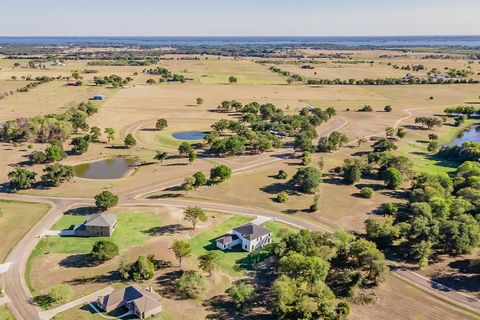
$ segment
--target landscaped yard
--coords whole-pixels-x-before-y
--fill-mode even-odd
[[[118,313],[117,310],[115,310],[108,314],[102,313],[100,316],[98,313],[94,313],[93,309],[87,304],[86,305],[80,306],[61,313],[57,315],[54,319],[57,320],[100,320],[106,318],[102,316],[111,317],[118,316],[122,315],[125,311],[124,309],[120,309]],[[147,319],[152,320],[158,320],[163,319],[161,320],[170,319],[161,314],[157,314]],[[136,317],[130,316],[128,317],[121,318],[127,320],[130,319],[139,319]]]
[[[249,255],[249,253],[243,250],[238,245],[231,250],[223,251],[217,248],[214,240],[228,232],[229,230],[253,220],[251,218],[240,216],[234,216],[223,222],[218,224],[211,228],[192,238],[189,242],[191,246],[193,254],[197,256],[201,255],[209,251],[214,250],[220,255],[219,263],[219,267],[224,271],[231,275],[238,276],[242,274],[243,270],[239,267],[238,263]],[[292,231],[297,229],[278,222],[268,221],[264,226],[273,232],[273,242],[279,241],[279,234],[281,229],[286,229]],[[257,255],[260,250],[254,251]]]
[[[0,232],[1,236],[0,247],[0,263],[4,261],[10,251],[23,236],[43,217],[45,213],[49,210],[50,206],[46,204],[25,202],[9,201],[0,200]]]
[[[159,215],[141,212],[134,212],[130,213],[117,213],[117,227],[110,239],[118,245],[121,251],[129,247],[144,244],[152,235],[149,230],[162,225],[162,220]],[[101,237],[91,237],[87,238],[77,237],[54,237],[47,238],[46,244],[50,252],[55,253],[74,253],[81,254],[90,252],[94,243],[103,238]],[[58,223],[54,225],[53,229],[59,230],[68,229],[73,225],[82,223],[89,217],[81,215],[64,215]]]

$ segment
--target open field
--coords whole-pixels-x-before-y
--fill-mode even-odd
[[[50,208],[47,204],[23,202],[17,202],[0,200],[0,234],[2,235],[0,245],[0,264],[4,261],[10,251],[16,244],[30,229],[34,225],[41,219]]]
[[[100,111],[88,119],[89,126],[98,126],[102,132],[109,126],[115,129],[115,140],[107,144],[105,134],[82,155],[70,155],[60,163],[72,166],[91,161],[121,156],[135,159],[137,164],[126,177],[115,179],[85,179],[76,177],[56,188],[38,188],[19,191],[21,195],[68,198],[90,199],[101,191],[108,190],[120,196],[120,206],[127,203],[133,207],[117,207],[109,211],[118,215],[118,227],[111,239],[120,246],[120,256],[99,265],[89,263],[88,256],[93,244],[102,238],[49,237],[40,241],[27,262],[26,281],[35,297],[45,295],[55,284],[64,283],[74,287],[74,299],[110,285],[117,287],[132,283],[120,278],[118,271],[121,260],[135,261],[139,256],[153,254],[161,266],[153,278],[141,285],[150,285],[161,295],[164,311],[158,319],[204,319],[213,312],[204,302],[223,295],[233,282],[251,276],[238,266],[248,259],[248,253],[238,250],[223,252],[216,249],[214,239],[253,218],[208,211],[208,220],[199,224],[195,230],[184,220],[182,210],[176,207],[162,207],[151,201],[151,207],[134,207],[132,193],[150,193],[145,202],[153,199],[173,199],[226,204],[261,210],[278,215],[357,232],[364,232],[364,222],[386,202],[405,202],[404,198],[385,188],[383,179],[362,179],[355,185],[346,185],[332,169],[343,164],[344,159],[360,155],[371,150],[372,140],[358,147],[354,140],[361,137],[385,137],[385,127],[404,127],[408,136],[395,142],[399,147],[393,154],[409,156],[416,171],[434,173],[453,171],[457,164],[445,162],[427,154],[425,142],[429,133],[438,133],[440,145],[448,144],[463,128],[478,123],[470,119],[460,127],[454,127],[452,117],[440,128],[425,130],[414,123],[414,117],[440,115],[447,106],[472,105],[478,109],[480,84],[450,85],[352,86],[310,86],[295,82],[288,86],[284,77],[267,69],[270,65],[257,64],[254,58],[233,59],[202,56],[200,60],[161,60],[153,66],[88,66],[86,61],[68,61],[65,66],[53,66],[40,70],[27,68],[23,59],[21,68],[11,68],[15,60],[0,59],[0,92],[24,86],[26,82],[9,80],[11,76],[70,76],[76,69],[83,75],[85,86],[67,87],[64,80],[55,80],[24,93],[17,93],[0,100],[0,120],[62,112],[74,103],[79,103],[98,93],[107,95],[106,101],[97,103]],[[292,189],[288,181],[302,165],[298,155],[289,146],[272,152],[221,157],[200,157],[192,164],[177,155],[177,147],[182,141],[171,137],[174,132],[211,130],[211,125],[221,119],[238,120],[240,114],[220,112],[216,108],[224,100],[236,100],[245,104],[251,102],[272,103],[289,115],[296,114],[307,105],[324,108],[335,107],[337,115],[315,129],[324,136],[335,129],[347,135],[351,143],[334,152],[313,154],[311,166],[318,167],[320,161],[324,162],[323,181],[319,188],[319,210],[313,213],[308,209],[314,200],[314,194],[304,194]],[[356,60],[371,59],[375,63],[338,63],[336,58],[319,58],[313,69],[301,69],[302,64],[289,62],[277,65],[281,69],[311,77],[334,79],[400,77],[407,73],[423,75],[426,71],[414,72],[396,69],[389,65],[423,64],[428,68],[471,68],[475,74],[480,71],[480,64],[463,60],[422,59],[420,53],[368,50],[347,52]],[[469,315],[391,276],[376,292],[378,303],[371,305],[352,305],[351,319],[438,319],[471,319]],[[203,298],[184,301],[174,290],[181,272],[170,246],[174,239],[185,239],[191,244],[193,255],[184,261],[184,270],[198,270],[198,256],[210,250],[216,250],[221,256],[219,267],[209,280],[210,288]],[[3,214],[0,218],[0,233],[7,239],[0,244],[0,263],[19,240],[49,209],[46,205],[0,201]],[[37,173],[37,182],[46,164],[31,165],[27,160],[32,150],[44,150],[47,145],[33,142],[12,143],[5,141],[0,144],[0,186],[8,186],[8,174],[18,163]],[[239,170],[228,181],[186,192],[176,185],[199,170],[208,177],[211,167],[223,163]],[[158,80],[159,76],[143,74],[142,69],[164,67],[189,79],[186,83],[144,83],[150,78]],[[123,89],[115,89],[92,85],[93,76],[111,75],[132,76],[134,80]],[[62,216],[52,229],[62,230],[84,221],[91,208],[75,209]],[[457,271],[449,264],[462,258],[454,258],[425,269],[422,274],[429,277],[443,277],[442,269],[450,275]],[[92,314],[87,306],[81,306],[59,315],[58,319],[81,320],[102,318]],[[296,230],[277,222],[267,222],[265,226],[274,233],[274,242],[286,230]],[[375,194],[371,199],[360,198],[359,192],[363,186],[373,187]],[[138,140],[135,147],[123,149],[124,137],[130,133]],[[166,118],[169,126],[163,131],[154,130],[155,120]],[[154,160],[156,151],[167,151],[170,157],[161,163]],[[278,203],[276,195],[285,190],[289,197],[287,203]],[[283,180],[275,178],[279,170],[285,170],[289,177]],[[405,56],[394,58],[379,58],[381,54],[400,54]],[[227,84],[230,75],[238,77],[238,84]],[[365,105],[371,105],[374,112],[358,112]],[[83,69],[96,69],[99,73],[83,74]],[[67,152],[71,147],[69,138],[63,145]],[[394,107],[390,113],[383,110],[386,104]],[[199,96],[205,101],[202,105],[195,105]],[[407,181],[398,192],[408,189]],[[306,53],[314,55],[320,52],[313,50]],[[294,139],[290,137],[283,140],[289,143]],[[471,286],[464,291],[474,292]]]

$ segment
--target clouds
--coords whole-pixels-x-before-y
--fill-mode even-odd
[[[42,1],[24,0],[0,0],[0,35],[146,35],[170,36],[183,35],[187,36],[204,35],[412,35],[435,34],[480,34],[480,2],[475,0],[404,0],[400,1],[360,0],[329,1],[321,0],[161,0],[139,0],[135,1],[117,0],[93,0],[72,1],[46,0]]]

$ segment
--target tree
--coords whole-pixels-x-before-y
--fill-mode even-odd
[[[234,76],[230,76],[228,80],[230,84],[234,84],[237,83],[237,78]]]
[[[119,247],[113,241],[109,240],[98,240],[93,246],[90,255],[93,261],[99,262],[103,262],[112,259],[119,254]]]
[[[324,282],[328,274],[330,264],[319,256],[307,256],[300,253],[292,252],[280,259],[279,266],[281,274],[284,274],[293,279],[297,279],[312,285],[318,282]]]
[[[288,201],[288,196],[287,192],[283,191],[276,195],[278,196],[276,197],[278,202],[280,203],[284,203]]]
[[[52,303],[59,304],[64,303],[69,300],[70,300],[73,295],[74,291],[73,290],[69,285],[65,284],[59,284],[52,288],[48,294],[48,296]]]
[[[401,172],[398,169],[391,167],[382,172],[383,178],[387,187],[391,188],[392,189],[396,189],[400,186],[403,181],[403,177]]]
[[[150,85],[152,85],[156,83],[155,80],[150,78],[151,79],[149,79],[145,82]]]
[[[312,159],[312,156],[310,152],[307,151],[302,154],[302,164],[303,166],[307,166],[311,163]]]
[[[348,142],[348,138],[345,134],[335,131],[334,131],[327,137],[321,137],[319,140],[318,147],[318,151],[321,152],[329,152],[337,150],[341,147],[346,143]]]
[[[104,191],[94,196],[96,206],[99,210],[104,211],[105,211],[117,205],[118,203],[118,196],[115,195],[109,191]]]
[[[208,280],[204,276],[199,273],[195,271],[185,271],[182,275],[178,282],[178,288],[179,292],[184,298],[188,298],[193,299],[198,297],[204,294],[208,290],[209,286]]]
[[[392,138],[395,134],[394,128],[392,127],[388,127],[385,129],[386,137],[388,138]]]
[[[32,186],[35,182],[36,173],[34,172],[29,171],[21,167],[17,166],[16,169],[8,174],[9,182],[11,187],[14,192],[18,190],[23,190],[31,188]]]
[[[228,289],[227,293],[234,303],[236,308],[241,311],[245,311],[250,308],[257,298],[257,294],[255,289],[253,285],[243,282],[241,282],[234,285]]]
[[[191,191],[195,189],[195,179],[196,181],[195,177],[191,176],[192,177],[186,177],[183,185],[183,189],[188,193],[188,191]]]
[[[343,168],[343,179],[346,184],[350,184],[351,185],[356,183],[360,181],[361,175],[361,168],[358,162],[347,163]]]
[[[107,140],[109,143],[115,139],[115,130],[112,128],[105,128],[105,131],[104,131],[107,136]]]
[[[231,168],[225,165],[219,165],[217,166],[216,166],[210,170],[210,180],[214,183],[220,183],[227,180],[231,177],[232,172]]]
[[[50,144],[50,146],[45,149],[45,152],[46,162],[51,162],[60,161],[64,159],[67,155],[63,148],[63,146],[61,142],[54,142]]]
[[[385,138],[382,138],[374,143],[372,146],[374,152],[384,152],[394,150],[398,149],[397,148],[397,146],[391,141]]]
[[[77,137],[73,138],[71,144],[73,146],[72,150],[74,153],[79,155],[84,153],[88,151],[89,146],[90,142],[90,136],[88,135],[84,135],[86,136]]]
[[[207,183],[207,179],[203,172],[199,171],[192,176],[196,179],[195,180],[194,186],[197,187],[205,185]]]
[[[148,280],[153,278],[155,270],[154,255],[146,256],[139,256],[137,260],[132,263],[128,263],[122,259],[121,267],[120,268],[120,272],[123,278],[128,279],[132,279],[137,282],[139,281]]]
[[[174,253],[176,257],[179,262],[180,270],[182,267],[182,263],[183,259],[188,257],[191,256],[191,249],[189,243],[184,240],[180,240],[176,239],[177,240],[174,240],[172,245],[170,248]]]
[[[358,148],[364,143],[368,142],[368,139],[365,137],[361,137],[357,139],[357,146]]]
[[[387,112],[391,112],[393,109],[391,105],[388,105],[384,107],[384,111]]]
[[[438,144],[437,140],[434,140],[430,141],[427,147],[428,152],[433,153],[434,153],[438,151],[439,144]]]
[[[133,135],[129,133],[125,138],[124,141],[125,147],[129,148],[136,145],[136,140],[133,136]]]
[[[203,98],[199,97],[197,98],[196,99],[196,104],[198,105],[202,105],[204,101]]]
[[[58,186],[62,183],[71,180],[74,176],[74,171],[72,167],[64,165],[57,163],[53,163],[55,164],[47,165],[43,170],[44,174],[41,177],[42,182],[48,185],[54,186]]]
[[[157,151],[155,156],[154,159],[161,162],[162,164],[164,159],[165,160],[168,157],[168,153],[166,152]]]
[[[396,135],[399,139],[403,139],[406,135],[407,133],[405,129],[403,128],[398,128],[396,134]]]
[[[158,119],[155,126],[157,130],[161,131],[168,127],[168,122],[167,120],[162,118],[163,119]]]
[[[101,135],[101,129],[99,127],[95,126],[94,126],[90,128],[90,133],[91,141],[95,143],[98,143]]]
[[[193,151],[191,144],[185,141],[181,143],[178,148],[178,152],[179,154],[184,156],[188,156],[189,153]]]
[[[196,226],[199,221],[203,222],[207,221],[208,218],[203,209],[199,207],[187,207],[184,212],[184,220],[191,222],[194,230]]]
[[[428,139],[433,141],[434,140],[438,140],[438,135],[433,133],[429,133],[431,134],[428,134]]]
[[[188,160],[191,165],[196,159],[197,157],[197,155],[193,150],[189,152],[188,155]]]
[[[213,271],[214,271],[218,264],[218,262],[220,258],[217,252],[213,251],[209,251],[209,252],[199,256],[199,268],[210,275],[208,276],[211,277]]]
[[[308,193],[315,193],[315,192],[322,181],[322,174],[319,169],[312,167],[306,167],[302,168],[299,168],[296,173],[292,178],[289,183],[298,188],[303,192]]]
[[[368,187],[362,187],[360,191],[361,196],[365,198],[372,198],[374,194],[374,190],[372,188]]]

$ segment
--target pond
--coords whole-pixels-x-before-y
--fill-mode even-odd
[[[187,131],[185,132],[180,132],[174,133],[172,134],[173,138],[180,140],[200,140],[204,138],[207,134],[208,133],[197,131]]]
[[[480,126],[475,126],[475,127],[468,129],[465,131],[459,134],[459,135],[456,139],[452,141],[451,145],[461,145],[465,142],[480,142]]]
[[[136,165],[134,160],[126,158],[117,157],[115,158],[110,158],[87,163],[80,164],[74,167],[75,175],[82,178],[91,179],[117,179],[126,176],[129,171]]]

